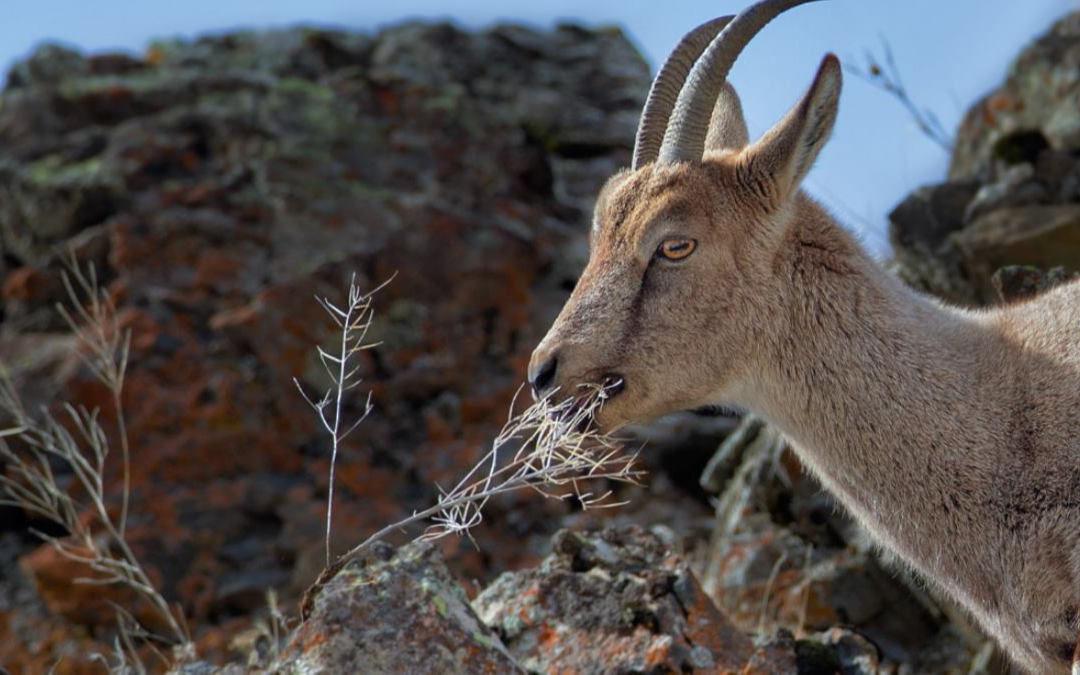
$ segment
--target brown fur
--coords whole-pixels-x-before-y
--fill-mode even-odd
[[[983,311],[957,309],[916,294],[883,270],[842,227],[797,188],[829,132],[839,96],[839,67],[827,60],[807,95],[784,120],[755,145],[712,150],[701,162],[649,166],[613,177],[598,197],[590,260],[567,305],[534,355],[532,369],[557,354],[556,385],[565,392],[614,372],[625,377],[625,390],[606,404],[597,421],[606,428],[709,405],[736,405],[759,413],[784,432],[806,464],[885,548],[891,551],[967,609],[1025,670],[1041,673],[1066,673],[1076,639],[1080,586],[1080,284],[1070,284],[1020,304]],[[697,239],[696,252],[674,264],[653,256],[660,240],[677,236]]]

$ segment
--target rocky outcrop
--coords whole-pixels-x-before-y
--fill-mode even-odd
[[[741,669],[754,651],[749,637],[734,627],[706,596],[685,561],[671,555],[659,539],[636,528],[605,530],[596,534],[562,531],[553,539],[553,553],[537,568],[503,574],[478,596],[473,604],[482,619],[497,630],[512,653],[529,671],[615,673],[711,671],[733,671]]]
[[[451,575],[433,545],[418,541],[395,552],[391,546],[379,542],[364,555],[344,566],[313,598],[311,614],[298,630],[270,670],[283,674],[367,672],[372,673],[400,672],[461,674],[484,673],[524,673],[493,630],[481,622],[473,611],[461,585]]]
[[[279,658],[267,668],[275,673],[342,672],[479,672],[668,673],[677,672],[767,674],[776,673],[878,673],[877,648],[855,632],[839,628],[798,639],[782,629],[754,639],[731,623],[703,591],[685,559],[675,553],[656,536],[637,527],[612,527],[596,531],[560,531],[553,539],[553,552],[536,567],[501,575],[469,603],[431,545],[417,542],[397,550],[379,543],[358,560],[345,566],[315,594],[311,616],[295,633]]]
[[[1061,267],[1075,271],[1080,270],[1080,204],[1055,204],[1004,208],[990,212],[956,234],[955,240],[963,261],[972,281],[984,297],[990,297],[993,291],[992,278],[996,270],[1009,265],[1023,265],[1046,269]]]
[[[315,390],[325,385],[313,348],[335,330],[312,296],[340,297],[353,273],[365,289],[396,276],[379,296],[363,371],[377,408],[341,451],[335,528],[341,547],[434,501],[436,489],[471,468],[500,427],[523,377],[528,355],[567,296],[584,261],[590,204],[604,179],[629,160],[638,113],[649,83],[648,66],[619,30],[563,26],[545,33],[508,25],[470,34],[447,24],[403,24],[372,35],[305,29],[156,42],[143,54],[87,54],[45,45],[12,70],[0,102],[0,353],[31,408],[60,400],[100,408],[111,425],[110,397],[73,355],[70,334],[52,307],[63,295],[61,256],[71,249],[84,264],[93,263],[133,336],[124,396],[133,451],[131,543],[169,599],[183,608],[204,655],[221,660],[237,655],[231,645],[265,609],[265,591],[275,587],[290,605],[321,569],[329,447],[291,381],[296,376]],[[46,605],[46,619],[0,620],[0,653],[5,663],[80,664],[84,634],[108,639],[116,623],[111,604],[74,602],[97,592],[76,583],[69,567],[27,538],[21,568]],[[478,578],[538,561],[551,535],[572,508],[525,493],[490,503],[487,526],[473,532],[480,549],[446,541],[449,563],[457,574]],[[708,509],[665,475],[659,450],[648,461],[659,477],[642,522],[707,522]],[[39,524],[18,511],[4,510],[3,528],[14,533]],[[724,429],[698,440],[707,455]],[[681,465],[683,484],[693,487],[694,474]]]
[[[1080,13],[1073,13],[1056,22],[1047,33],[1024,49],[1010,68],[1005,83],[978,102],[968,111],[957,134],[949,175],[952,180],[971,178],[985,179],[993,175],[997,163],[1015,164],[1024,161],[1031,163],[1043,148],[1080,148]]]
[[[999,300],[993,277],[998,269],[1012,264],[1047,269],[1061,266],[1066,273],[1080,271],[1080,134],[1080,14],[1074,13],[1057,22],[1047,33],[1022,52],[1011,68],[1005,83],[971,108],[959,129],[948,182],[915,191],[890,214],[890,237],[895,251],[897,272],[913,286],[961,304],[988,304]]]

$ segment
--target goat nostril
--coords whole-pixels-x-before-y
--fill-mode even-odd
[[[540,365],[532,374],[530,381],[534,393],[538,396],[547,389],[553,382],[558,364],[558,360],[556,356],[552,356]]]

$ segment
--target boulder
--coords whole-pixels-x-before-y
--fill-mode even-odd
[[[889,237],[893,247],[895,269],[902,278],[916,289],[960,302],[973,302],[975,296],[963,273],[951,235],[963,227],[965,213],[980,187],[978,182],[967,180],[922,187],[911,194],[889,214]]]
[[[1055,23],[1049,31],[1023,50],[1011,66],[1004,84],[983,98],[967,112],[956,135],[955,147],[949,172],[950,179],[991,178],[997,165],[1031,160],[1042,148],[1080,148],[1080,13],[1073,12]]]
[[[613,170],[629,163],[636,121],[650,82],[649,67],[619,29],[564,26],[544,31],[505,25],[471,33],[445,23],[407,23],[370,34],[307,28],[153,42],[144,53],[88,55],[46,45],[14,68],[0,99],[0,352],[31,407],[63,401],[98,409],[116,449],[111,396],[71,354],[70,332],[53,307],[65,295],[60,277],[70,247],[84,264],[92,262],[132,338],[124,397],[133,461],[130,532],[144,565],[192,625],[203,656],[210,661],[236,658],[231,642],[264,612],[264,591],[274,586],[291,606],[321,569],[330,444],[291,379],[319,392],[327,382],[313,350],[332,341],[337,329],[312,296],[339,301],[353,274],[366,290],[397,274],[379,298],[369,338],[382,343],[359,363],[366,383],[345,406],[346,417],[358,414],[368,388],[377,408],[343,447],[337,468],[336,550],[435,501],[437,488],[467,473],[502,426],[534,347],[566,298],[583,263],[592,198]],[[522,493],[491,501],[487,523],[473,534],[484,552],[448,541],[448,562],[458,572],[480,579],[538,560],[569,505]],[[115,625],[110,611],[76,612],[60,596],[76,597],[69,568],[25,538],[22,564],[54,614],[13,631],[0,608],[0,654],[35,644],[58,659],[90,634],[108,651]],[[704,507],[672,488],[667,511],[708,515]],[[119,505],[119,471],[111,454],[106,489]]]
[[[1068,271],[1080,271],[1080,204],[1057,204],[1011,207],[998,209],[979,218],[954,236],[969,278],[985,296],[993,297],[995,293],[992,277],[999,268],[1011,265],[1032,266],[1044,269],[1061,267]]]
[[[991,280],[995,289],[1003,301],[1009,302],[1029,298],[1057,285],[1080,278],[1080,273],[1072,272],[1066,272],[1063,267],[1056,267],[1045,271],[1037,267],[1032,266],[1010,265],[998,269],[994,274]]]
[[[1077,243],[1070,233],[1073,207],[1080,197],[1080,12],[1063,17],[1016,58],[1003,85],[971,107],[958,130],[948,182],[915,191],[890,214],[890,238],[894,248],[893,270],[915,288],[963,305],[988,305],[999,301],[992,275],[1003,266],[1063,267],[1066,273],[1078,271]]]
[[[561,531],[553,541],[553,551],[537,568],[502,574],[474,600],[473,605],[482,620],[495,629],[516,659],[529,671],[595,673],[678,672],[717,672],[740,671],[754,652],[752,640],[727,620],[700,588],[686,561],[669,551],[656,537],[636,527],[607,529],[592,533]]]
[[[433,545],[425,542],[415,542],[396,550],[384,543],[377,543],[361,557],[345,565],[320,588],[311,601],[311,614],[297,630],[270,671],[284,674],[339,673],[392,673],[396,672],[460,674],[483,673],[524,673],[493,630],[484,625],[475,614],[461,585],[454,579]]]

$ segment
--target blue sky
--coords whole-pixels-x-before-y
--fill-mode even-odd
[[[881,36],[888,38],[909,91],[918,103],[934,111],[951,133],[969,104],[1000,82],[1010,61],[1020,48],[1067,11],[1080,9],[1080,0],[830,0],[797,8],[766,28],[739,60],[730,77],[741,95],[752,136],[762,133],[794,103],[808,85],[822,55],[832,50],[846,63],[859,62],[867,47],[880,51]],[[4,70],[43,40],[57,40],[91,51],[108,49],[141,50],[151,37],[191,36],[239,27],[267,27],[306,23],[369,30],[408,18],[449,18],[466,27],[480,27],[503,19],[544,27],[562,19],[591,24],[617,24],[625,29],[655,68],[684,31],[711,17],[738,11],[748,0],[637,2],[551,0],[518,4],[486,0],[453,3],[429,0],[232,0],[188,0],[182,3],[121,0],[8,0],[0,27],[0,69]],[[888,96],[849,75],[846,79],[837,129],[805,185],[875,250],[884,250],[887,212],[917,185],[941,180],[947,171],[947,154],[919,133],[904,110]]]

